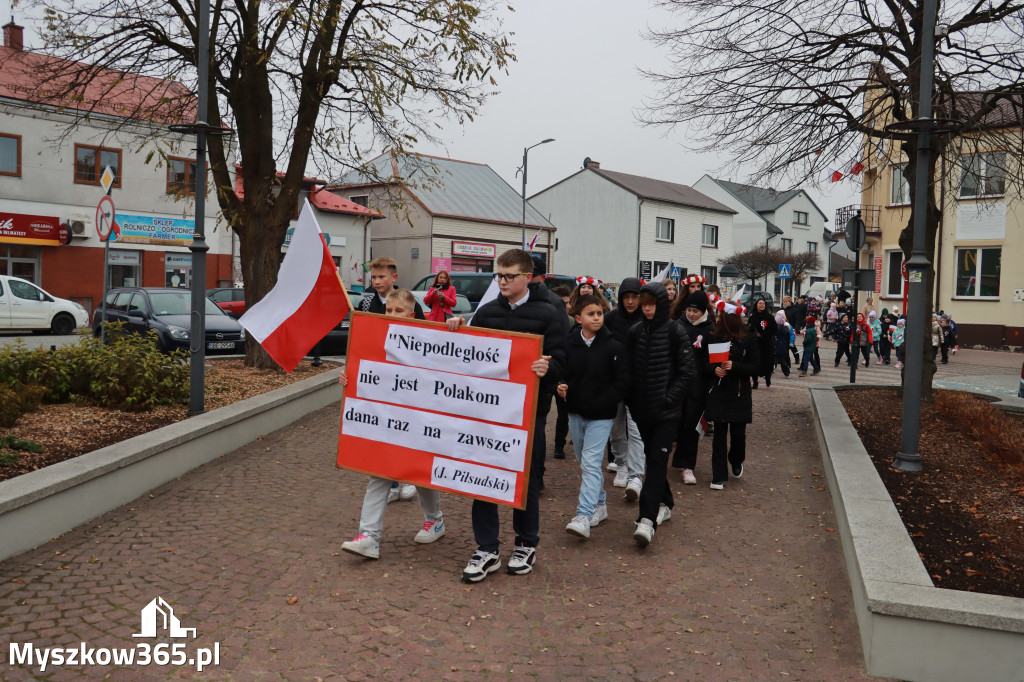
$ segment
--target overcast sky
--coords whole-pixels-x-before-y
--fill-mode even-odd
[[[521,165],[523,148],[550,137],[556,141],[529,151],[528,197],[581,169],[585,156],[601,163],[601,168],[692,185],[705,173],[739,182],[748,181],[749,169],[715,171],[730,159],[690,153],[684,147],[686,131],[640,126],[635,113],[654,92],[654,85],[639,74],[638,68],[658,68],[666,63],[664,53],[640,35],[645,29],[672,26],[679,18],[650,6],[649,0],[527,0],[513,3],[517,10],[507,18],[506,28],[512,32],[518,61],[510,66],[508,76],[497,76],[501,93],[491,98],[475,121],[461,128],[453,124],[442,133],[448,144],[440,148],[420,148],[421,152],[488,164],[517,190],[522,186],[516,171]],[[818,186],[803,186],[828,217],[827,227],[832,228],[836,207],[858,203],[858,183],[848,180],[833,184],[824,181]]]

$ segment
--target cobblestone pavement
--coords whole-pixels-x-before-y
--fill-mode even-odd
[[[2,679],[106,679],[357,680],[444,679],[635,680],[674,679],[741,680],[837,680],[866,678],[840,543],[810,419],[807,391],[755,392],[755,423],[749,430],[745,477],[730,481],[722,492],[708,490],[710,438],[702,442],[697,486],[682,486],[673,471],[676,511],[645,551],[631,540],[635,510],[606,477],[610,519],[594,530],[589,543],[564,533],[575,507],[579,475],[574,459],[549,460],[542,502],[542,538],[535,571],[525,577],[496,573],[476,586],[459,582],[462,568],[474,549],[467,498],[442,496],[449,534],[432,545],[411,542],[422,520],[414,501],[390,504],[379,562],[340,553],[339,544],[355,535],[366,477],[333,467],[340,410],[328,407],[164,486],[41,547],[0,564],[0,642],[5,650]],[[189,667],[127,666],[64,667],[10,666],[7,642],[45,646],[129,647],[141,642],[187,642],[187,652],[219,643],[220,663],[200,673]],[[184,627],[198,628],[196,640],[139,640],[141,609],[158,595],[169,603]],[[507,561],[512,539],[510,512],[503,512],[503,562]]]

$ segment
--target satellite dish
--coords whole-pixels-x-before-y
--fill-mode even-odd
[[[592,160],[590,156],[586,156],[583,162],[583,168],[586,169],[590,164]]]

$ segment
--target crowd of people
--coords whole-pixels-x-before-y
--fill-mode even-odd
[[[896,308],[877,313],[869,296],[863,310],[855,311],[842,290],[828,298],[784,297],[782,309],[775,311],[767,300],[756,299],[751,310],[723,298],[717,287],[699,276],[651,282],[626,277],[614,295],[593,275],[578,276],[575,289],[545,287],[546,263],[523,250],[510,250],[496,258],[494,275],[501,295],[480,305],[471,320],[474,327],[543,335],[543,355],[530,368],[540,379],[525,508],[511,512],[515,541],[506,571],[518,575],[531,573],[540,539],[539,500],[544,483],[547,417],[553,400],[557,409],[553,457],[564,460],[569,437],[581,471],[577,508],[565,531],[586,540],[608,514],[604,475],[606,452],[613,488],[622,488],[625,500],[638,503],[633,538],[639,548],[648,547],[660,525],[671,519],[674,502],[671,486],[674,469],[684,485],[697,485],[698,446],[703,433],[712,434],[710,489],[723,491],[729,479],[743,477],[746,457],[746,426],[753,422],[752,393],[762,382],[768,388],[777,369],[789,378],[794,363],[799,363],[799,376],[820,372],[820,339],[836,340],[836,361],[869,363],[873,351],[879,364],[889,364],[894,350],[899,368],[903,361],[905,319]],[[387,502],[418,495],[425,520],[414,541],[431,543],[446,533],[438,492],[372,478],[365,494],[358,536],[341,546],[346,552],[377,559]],[[501,568],[498,506],[476,498],[472,505],[471,521],[477,547],[461,575],[466,582],[477,583]],[[425,317],[411,293],[397,288],[397,268],[391,258],[380,258],[369,263],[373,291],[360,302],[360,309],[403,317]],[[438,273],[424,300],[431,307],[427,318],[445,323],[453,332],[468,322],[450,311],[456,297],[447,272]],[[956,351],[955,324],[946,316],[936,315],[932,331],[936,355]]]

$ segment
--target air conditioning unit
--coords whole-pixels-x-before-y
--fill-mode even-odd
[[[85,225],[83,221],[79,220],[74,220],[70,222],[70,226],[72,234],[77,236],[80,235],[84,235],[85,231]]]

